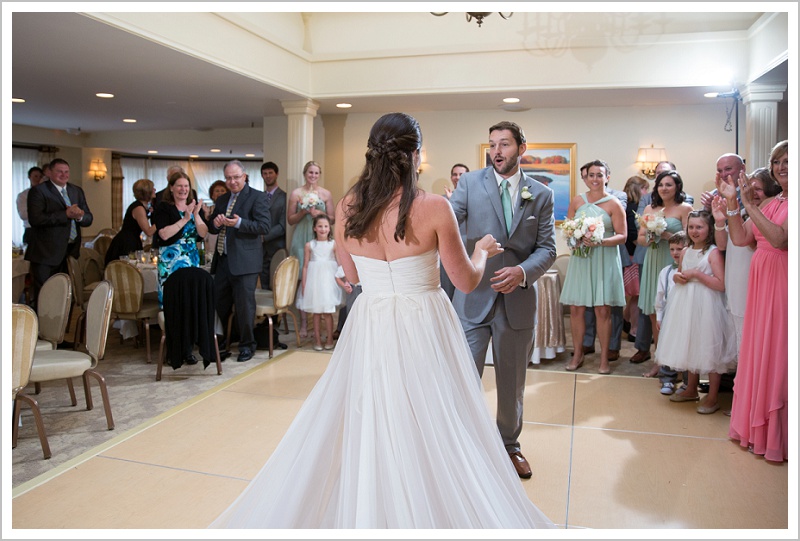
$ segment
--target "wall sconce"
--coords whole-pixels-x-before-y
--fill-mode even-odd
[[[636,161],[640,170],[647,178],[652,179],[655,177],[655,168],[657,164],[663,161],[668,161],[667,155],[665,149],[660,147],[655,149],[652,144],[650,148],[643,147],[639,148]]]
[[[93,175],[94,180],[97,181],[104,179],[107,172],[107,168],[102,159],[91,160],[89,172]]]

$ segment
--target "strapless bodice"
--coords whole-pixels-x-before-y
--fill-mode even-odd
[[[362,288],[362,294],[379,296],[400,294],[409,295],[424,293],[438,290],[440,286],[440,279],[438,251],[432,250],[425,253],[388,261],[353,255],[352,258],[356,266]]]

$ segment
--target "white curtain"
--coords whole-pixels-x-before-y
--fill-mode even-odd
[[[192,180],[193,187],[197,190],[199,200],[211,203],[208,191],[211,184],[217,180],[224,180],[223,167],[228,162],[195,160],[191,161],[153,159],[149,158],[121,158],[120,161],[124,178],[123,183],[123,214],[134,200],[132,189],[133,183],[142,178],[147,178],[153,181],[157,192],[167,187],[166,173],[170,166],[177,165],[182,166]],[[250,179],[250,186],[263,191],[264,184],[260,172],[261,162],[242,162]]]
[[[122,200],[122,211],[123,219],[128,208],[134,201],[134,197],[132,189],[134,183],[140,179],[144,178],[153,179],[147,176],[147,168],[146,164],[147,160],[144,158],[120,158],[120,163],[122,170],[123,177]]]
[[[18,195],[24,190],[30,188],[30,183],[26,174],[30,168],[38,165],[39,153],[38,149],[12,148],[12,185],[11,194],[14,196],[11,198],[12,212],[12,243],[17,246],[21,245],[24,228],[23,222],[18,213],[16,201]]]

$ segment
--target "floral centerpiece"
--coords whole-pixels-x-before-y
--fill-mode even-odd
[[[653,214],[636,215],[636,219],[639,226],[645,228],[645,238],[651,249],[656,249],[662,233],[666,230],[667,226],[666,218],[664,216],[663,210],[659,210]]]
[[[582,242],[585,238],[590,244],[597,244],[602,241],[605,230],[601,216],[587,217],[584,212],[572,219],[565,219],[561,224],[561,229],[565,237],[567,245],[572,250],[572,255],[580,257],[588,257],[591,252],[591,247]]]
[[[318,194],[314,191],[310,191],[304,193],[300,200],[300,208],[304,210],[308,210],[317,206],[321,199]]]

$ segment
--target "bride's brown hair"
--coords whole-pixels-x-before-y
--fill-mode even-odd
[[[402,113],[391,113],[383,116],[372,126],[367,144],[366,163],[357,182],[348,192],[350,203],[344,211],[346,221],[345,236],[357,239],[365,237],[372,225],[392,200],[397,190],[401,189],[397,223],[393,239],[398,242],[405,238],[407,218],[413,201],[418,194],[417,175],[413,154],[421,148],[422,140],[418,122],[412,116]]]

